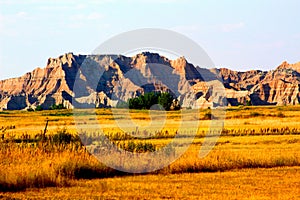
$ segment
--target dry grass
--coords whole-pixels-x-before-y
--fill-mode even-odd
[[[70,181],[76,179],[91,179],[125,175],[125,174],[107,167],[102,164],[93,156],[88,153],[84,147],[78,147],[71,143],[61,147],[42,145],[35,147],[29,147],[11,143],[1,147],[0,179],[1,191],[16,191],[28,188],[37,187],[39,188],[51,186],[61,187],[70,185]],[[211,172],[224,171],[247,168],[268,168],[286,166],[300,166],[300,137],[296,136],[273,136],[269,140],[267,136],[256,136],[251,144],[251,137],[237,138],[239,137],[227,137],[221,138],[218,144],[209,155],[202,159],[198,158],[198,153],[201,143],[201,139],[196,140],[186,153],[173,163],[167,167],[153,173],[164,174],[206,172]],[[163,145],[163,140],[156,140],[157,145]],[[135,163],[124,163],[127,164],[137,164]]]
[[[247,169],[216,173],[195,173],[173,174],[164,175],[160,174],[156,175],[144,175],[119,177],[91,180],[82,180],[74,181],[72,187],[62,188],[29,189],[23,192],[13,193],[0,193],[0,197],[4,197],[20,199],[113,199],[205,199],[279,199],[284,200],[300,198],[300,167],[284,167],[282,168],[260,169]]]
[[[154,128],[145,130],[137,130],[125,133],[116,126],[115,119],[123,120],[122,112],[112,114],[109,109],[99,109],[94,116],[93,111],[83,110],[76,114],[80,123],[75,126],[72,112],[67,110],[59,111],[25,112],[0,112],[0,191],[19,191],[28,188],[39,188],[52,187],[61,188],[70,187],[61,191],[69,191],[79,188],[78,184],[86,185],[86,181],[75,181],[79,179],[86,179],[103,178],[128,175],[112,169],[102,164],[93,156],[88,153],[85,147],[81,146],[75,133],[82,127],[87,127],[99,122],[103,133],[122,148],[135,152],[145,152],[163,147],[170,142],[173,137],[178,134],[178,126],[180,122],[179,112],[171,112],[167,114],[167,121],[162,130],[158,131]],[[235,171],[230,173],[235,174],[237,169],[254,168],[267,168],[300,166],[300,114],[300,107],[259,107],[255,109],[251,107],[239,108],[231,108],[227,113],[227,117],[222,135],[219,139],[217,144],[209,155],[202,159],[197,157],[210,123],[205,117],[209,110],[202,110],[195,120],[201,120],[201,126],[198,131],[196,139],[187,152],[172,164],[148,176],[153,180],[164,175],[170,177],[174,174],[204,172],[212,172]],[[150,118],[146,111],[131,111],[129,116],[146,128]],[[93,143],[99,140],[99,133],[93,132],[81,132],[87,141]],[[56,132],[68,132],[72,137],[66,144],[58,139],[54,140]],[[45,138],[40,138],[46,119],[50,120],[48,131]],[[140,133],[151,137],[147,139],[138,139]],[[182,139],[189,136],[189,129],[182,133]],[[187,175],[182,175],[179,182],[181,185]],[[106,186],[100,185],[105,191],[113,186]],[[162,196],[152,196],[145,192],[145,196],[157,198]],[[130,177],[122,177],[130,183]],[[184,191],[193,196],[193,191]],[[116,191],[114,198],[121,194]],[[66,126],[67,130],[57,129]],[[126,196],[131,197],[130,190]],[[122,180],[116,178],[106,180]],[[180,146],[175,150],[180,151]],[[141,187],[147,187],[143,183]],[[171,196],[165,193],[165,197]],[[165,185],[170,184],[167,180]],[[160,113],[156,113],[158,118]],[[135,163],[125,163],[134,165]]]

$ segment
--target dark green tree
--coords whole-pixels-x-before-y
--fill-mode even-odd
[[[143,102],[141,98],[140,97],[136,97],[136,98],[129,99],[128,104],[130,109],[142,109],[143,107]]]
[[[166,110],[170,110],[170,108],[174,98],[172,96],[170,93],[161,93],[159,97],[158,98],[158,104],[159,104]]]
[[[66,109],[66,106],[65,108],[63,104],[57,104],[59,105],[53,104],[54,105],[50,106],[49,110],[57,110]]]
[[[138,97],[132,98],[128,100],[128,105],[130,109],[150,109],[153,105],[158,104],[161,106],[157,106],[156,109],[161,109],[170,110],[170,109],[172,105],[172,109],[177,110],[175,109],[180,109],[180,105],[179,104],[175,106],[173,104],[173,100],[174,100],[173,96],[169,93],[152,92],[146,93],[145,94]]]
[[[247,100],[246,102],[246,106],[252,106],[252,104],[251,100]]]
[[[37,105],[39,106],[36,106],[35,111],[42,111],[43,109],[41,105]]]

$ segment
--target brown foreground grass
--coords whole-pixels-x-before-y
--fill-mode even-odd
[[[251,169],[235,170],[226,172],[206,173],[195,173],[173,174],[164,175],[160,174],[156,175],[145,175],[129,176],[89,180],[81,180],[73,181],[71,187],[60,188],[54,187],[39,189],[29,189],[23,192],[7,193],[0,193],[0,198],[31,199],[205,199],[279,199],[283,200],[288,199],[300,199],[300,167],[281,167],[283,168],[259,169]]]
[[[6,144],[8,147],[2,146],[0,157],[1,162],[0,167],[0,191],[19,191],[28,188],[60,187],[73,186],[73,180],[102,178],[129,175],[107,167],[99,162],[95,157],[91,155],[82,147],[75,149],[72,143],[63,147],[59,147],[50,149],[43,147],[24,147],[17,144]],[[188,173],[207,172],[218,172],[249,168],[268,168],[290,166],[300,166],[300,136],[284,136],[264,136],[224,137],[220,138],[218,144],[209,155],[202,159],[198,157],[200,139],[196,140],[186,153],[173,163],[162,169],[152,173],[162,175]]]
[[[168,166],[147,175],[126,174],[110,168],[101,163],[82,146],[76,135],[76,128],[71,111],[47,111],[30,113],[26,112],[0,112],[0,193],[0,197],[29,198],[41,198],[50,197],[54,199],[94,199],[98,197],[113,199],[119,198],[132,199],[174,198],[229,199],[255,199],[259,198],[284,199],[299,198],[299,182],[300,150],[300,107],[258,107],[234,108],[227,111],[224,130],[216,145],[207,157],[201,159],[197,156],[203,141],[209,122],[205,117],[209,110],[200,111],[199,119],[203,121],[197,135],[187,152],[177,160]],[[150,139],[139,139],[125,135],[116,128],[113,119],[120,116],[113,116],[108,109],[95,111],[101,118],[101,122],[104,126],[104,132],[111,139],[127,149],[133,145],[132,151],[146,151],[165,146],[177,132],[178,113],[174,112],[167,113],[169,120],[163,130],[152,135]],[[150,119],[146,111],[134,111],[130,114],[139,122],[144,123]],[[89,111],[84,111],[82,125],[87,125],[95,123]],[[66,143],[64,138],[56,137],[55,134],[62,131],[72,136]],[[47,134],[41,139],[46,118],[50,120]],[[92,133],[85,139],[93,141],[97,134]],[[200,172],[215,172],[213,173],[198,173]],[[68,129],[57,129],[63,127]]]

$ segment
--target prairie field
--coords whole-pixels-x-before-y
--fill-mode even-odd
[[[214,111],[209,109],[162,112],[158,111],[137,110],[107,109],[85,110],[58,110],[29,112],[25,111],[0,111],[0,198],[33,199],[163,199],[300,199],[300,106],[279,106],[257,107],[229,107],[222,121],[224,126],[219,133],[214,130],[211,119],[214,119]],[[110,167],[112,162],[116,165],[117,155],[107,153],[106,164],[99,162],[97,155],[105,147],[110,147],[103,140],[104,136],[114,145],[127,152],[131,152],[133,156],[140,155],[149,155],[158,150],[165,149],[161,162],[166,158],[170,158],[171,164],[163,166],[150,172],[138,168],[142,163],[131,162],[131,160],[119,161],[118,169],[129,169],[148,173],[132,173],[120,171]],[[199,152],[207,140],[217,142],[209,148],[213,149],[204,157],[199,157]],[[152,161],[151,157],[145,160],[149,169],[155,168],[157,160]],[[178,153],[179,157],[172,157]]]

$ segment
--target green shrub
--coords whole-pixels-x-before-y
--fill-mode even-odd
[[[150,109],[153,105],[157,104],[161,105],[154,108],[159,110],[161,109],[170,110],[170,108],[173,102],[174,98],[170,93],[164,92],[165,93],[157,92],[148,92],[150,93],[145,93],[145,94],[138,97],[129,99],[128,102],[128,107],[131,109]],[[180,105],[179,105],[174,108],[176,109],[180,109]]]
[[[54,105],[50,106],[49,110],[57,110],[66,109],[66,107],[62,104],[57,104],[59,105],[53,104]]]
[[[36,111],[42,111],[43,109],[41,105],[38,105],[35,110]]]
[[[170,110],[170,108],[174,98],[172,96],[170,93],[161,93],[161,94],[158,98],[158,104],[159,104],[166,110]]]
[[[64,129],[59,129],[56,134],[55,133],[52,137],[51,135],[51,141],[56,144],[70,144],[72,142],[80,142],[80,140],[79,136],[75,136],[69,133],[68,133],[66,128],[62,128]]]
[[[246,102],[246,106],[252,106],[252,104],[251,100],[247,100]]]
[[[149,142],[142,142],[128,141],[128,143],[127,144],[123,142],[119,143],[119,145],[118,146],[124,150],[132,152],[142,153],[149,152],[154,152],[156,150],[156,146],[153,144]]]

